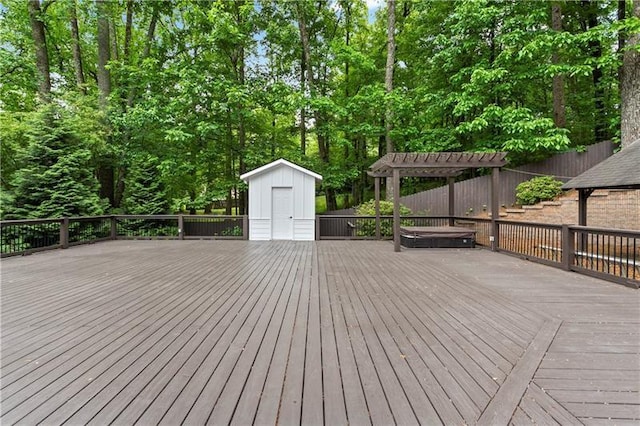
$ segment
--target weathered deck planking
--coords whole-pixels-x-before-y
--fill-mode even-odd
[[[2,395],[1,424],[109,424],[206,424],[456,424],[543,424],[623,424],[640,422],[640,299],[634,290],[480,250],[411,250],[395,255],[389,242],[116,241],[2,260]]]

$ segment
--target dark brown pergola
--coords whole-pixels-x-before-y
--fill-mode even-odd
[[[449,209],[450,225],[453,226],[454,207],[454,187],[455,177],[470,168],[492,168],[491,206],[492,210],[492,234],[495,238],[497,230],[495,221],[499,216],[499,201],[498,197],[499,179],[499,168],[505,165],[507,153],[503,152],[478,153],[458,152],[440,152],[438,153],[388,153],[373,164],[370,168],[369,175],[375,178],[376,230],[376,236],[380,237],[380,178],[393,177],[393,185],[394,219],[393,223],[394,247],[395,252],[400,252],[400,211],[399,207],[400,177],[416,177],[447,178],[449,187]]]

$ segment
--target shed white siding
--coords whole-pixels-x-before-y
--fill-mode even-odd
[[[279,159],[272,167],[266,166],[258,170],[265,169],[257,174],[248,173],[242,177],[249,183],[249,240],[273,240],[273,188],[291,188],[292,206],[292,240],[315,240],[315,182],[318,175]]]

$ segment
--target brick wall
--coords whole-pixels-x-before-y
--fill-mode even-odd
[[[640,190],[600,190],[595,192],[588,198],[587,213],[587,225],[595,227],[640,230]],[[576,191],[569,191],[555,201],[548,203],[544,202],[534,206],[526,206],[521,209],[504,209],[501,213],[501,219],[558,224],[576,224],[578,219],[578,196]]]

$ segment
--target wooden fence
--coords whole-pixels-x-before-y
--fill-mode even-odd
[[[503,168],[500,174],[500,180],[499,201],[500,205],[510,206],[515,203],[515,189],[517,185],[538,175],[547,175],[554,176],[560,180],[565,181],[582,173],[610,156],[613,152],[614,145],[608,141],[589,146],[585,152],[570,152],[559,154],[545,160],[511,169]],[[491,176],[481,176],[476,178],[460,181],[455,184],[455,216],[474,215],[490,208],[490,200]],[[400,202],[416,213],[434,215],[443,215],[448,214],[448,187],[445,186],[407,196],[401,197]]]
[[[582,173],[609,157],[613,153],[614,145],[611,141],[604,141],[587,147],[585,152],[569,152],[556,155],[542,161],[514,168],[502,168],[500,175],[499,205],[510,206],[515,203],[515,188],[521,183],[539,175],[547,175],[554,176],[560,180],[565,181]],[[490,209],[490,192],[491,176],[482,176],[455,183],[455,208],[454,215],[459,216],[472,216]],[[449,214],[448,209],[448,186],[441,187],[406,196],[400,198],[400,202],[408,207],[416,214],[423,214],[436,216]],[[354,208],[327,212],[326,215],[350,215],[355,214]]]

